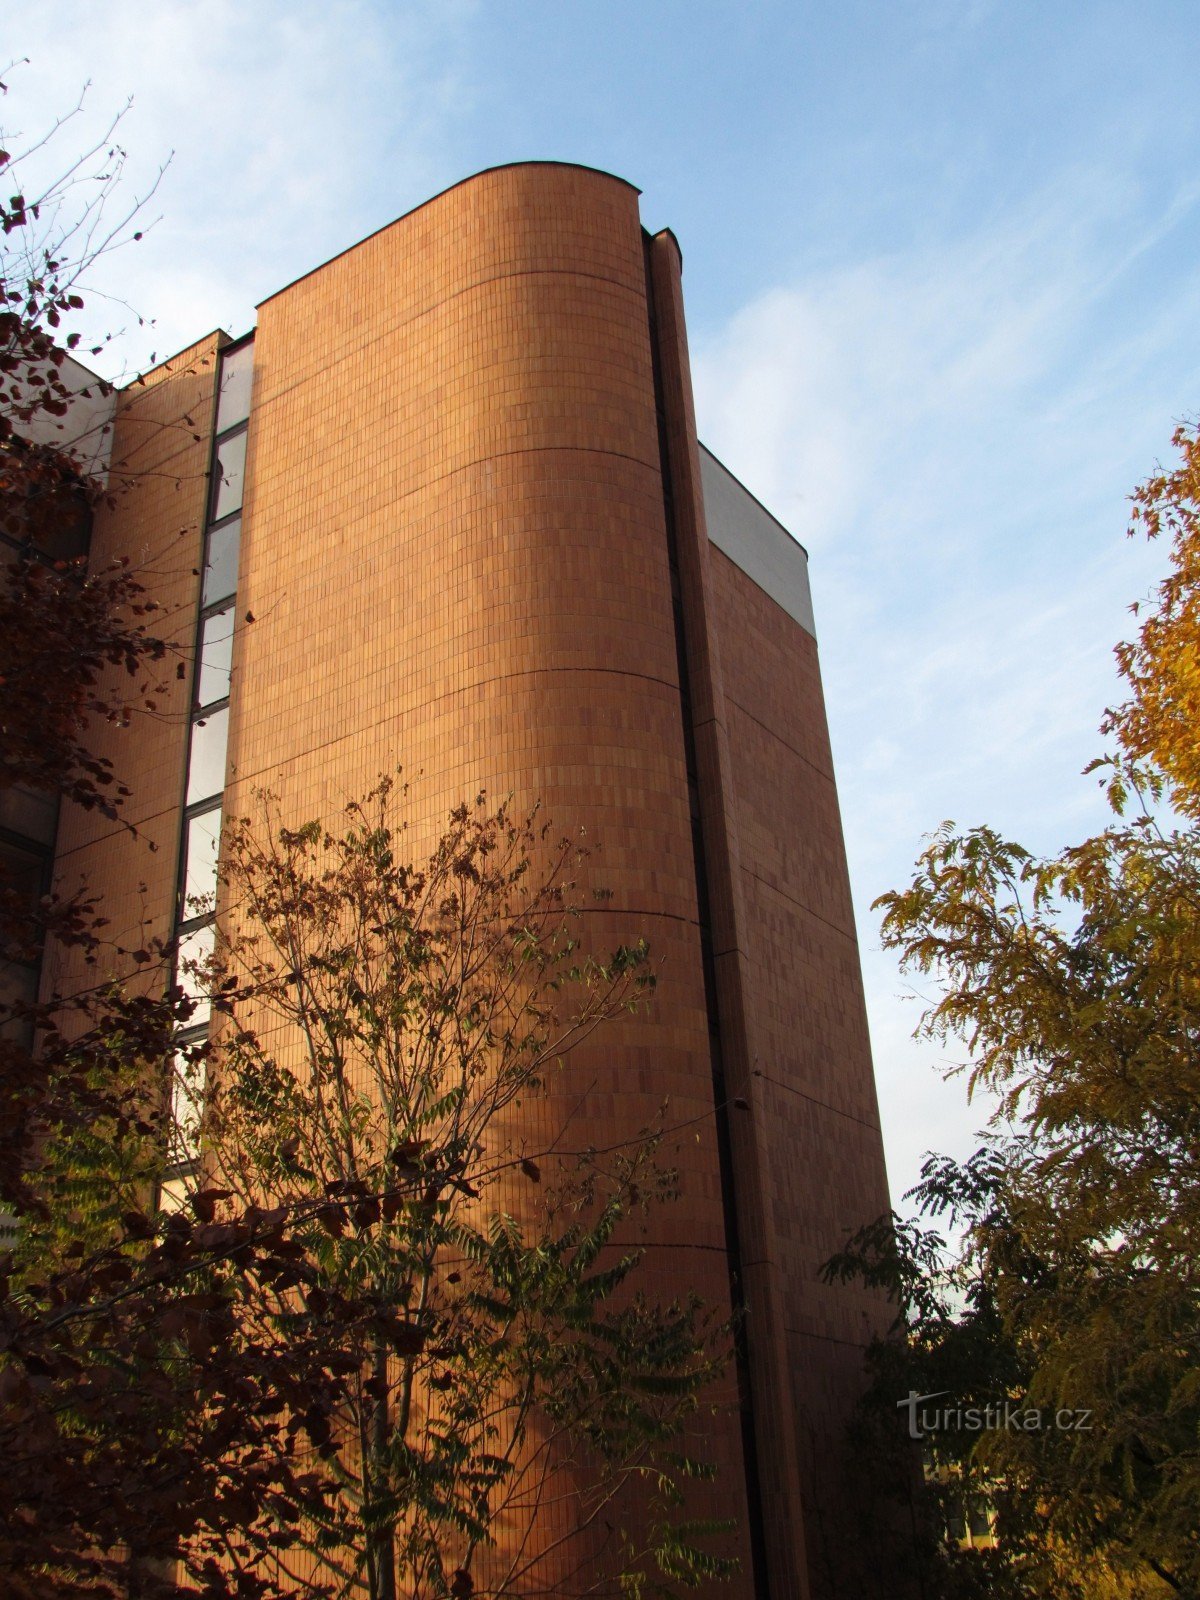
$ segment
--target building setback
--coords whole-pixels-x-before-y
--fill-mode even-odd
[[[599,841],[594,873],[613,898],[595,917],[599,942],[645,935],[662,967],[651,1013],[620,1020],[568,1064],[591,1142],[601,1146],[651,1122],[663,1102],[689,1135],[678,1147],[683,1199],[654,1217],[642,1282],[663,1299],[695,1290],[723,1312],[743,1311],[736,1394],[709,1426],[721,1510],[737,1516],[741,1576],[721,1593],[777,1599],[857,1592],[846,1562],[864,1543],[848,1519],[841,1434],[880,1305],[858,1288],[821,1282],[820,1264],[888,1202],[856,944],[803,550],[696,439],[676,239],[641,229],[635,188],[580,166],[533,162],[484,172],[447,191],[266,300],[251,338],[207,337],[117,396],[112,451],[127,485],[95,520],[92,559],[130,556],[197,661],[168,715],[105,732],[138,836],[93,814],[63,816],[55,870],[103,891],[115,930],[179,940],[194,955],[209,942],[220,814],[249,814],[254,789],[274,790],[289,818],[330,817],[400,762],[412,782],[413,853],[436,839],[449,808],[480,790],[540,804],[557,828]]]

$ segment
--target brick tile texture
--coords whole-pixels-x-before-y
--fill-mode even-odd
[[[817,1269],[851,1229],[886,1208],[887,1193],[839,818],[814,641],[706,539],[676,245],[664,234],[647,250],[632,187],[588,169],[537,163],[493,170],[460,184],[271,297],[259,310],[232,680],[226,815],[252,814],[257,790],[275,793],[284,820],[328,819],[400,764],[410,785],[409,835],[416,860],[437,840],[449,810],[484,787],[598,846],[587,871],[613,898],[585,919],[592,948],[646,936],[660,969],[652,1012],[623,1019],[572,1052],[561,1084],[511,1123],[513,1146],[541,1147],[570,1118],[582,1141],[604,1146],[633,1136],[666,1106],[683,1199],[651,1217],[641,1282],[664,1301],[694,1291],[728,1317],[731,1261],[721,1181],[655,379],[660,372],[726,1091],[748,1109],[728,1112],[770,1595],[776,1600],[831,1594],[829,1540],[843,1538],[833,1462],[860,1374],[861,1345],[882,1318],[877,1300],[820,1284]],[[95,527],[93,561],[127,553],[150,584],[183,659],[193,647],[217,334],[161,367],[120,399],[115,440],[123,490]],[[129,949],[172,928],[190,671],[158,713],[96,734],[132,791],[125,828],[75,813],[61,825],[58,877],[103,886],[117,941]],[[740,1578],[713,1591],[737,1600],[756,1595],[742,1430],[732,1373],[700,1425],[720,1483],[697,1491],[693,1513],[735,1517]],[[571,1594],[591,1548],[562,1494],[549,1498],[536,1537],[555,1552],[539,1575],[546,1592]],[[527,1184],[505,1197],[515,1210],[530,1203]]]
[[[453,189],[265,303],[257,332],[239,609],[255,615],[235,642],[228,811],[249,812],[256,786],[276,791],[287,817],[325,816],[400,762],[411,784],[410,836],[417,859],[438,835],[449,808],[480,790],[540,806],[561,832],[581,830],[600,846],[590,872],[613,899],[588,919],[595,948],[645,935],[662,967],[653,1015],[616,1022],[571,1055],[564,1084],[511,1131],[535,1148],[567,1120],[597,1146],[632,1137],[668,1102],[684,1198],[652,1219],[640,1282],[664,1301],[695,1290],[728,1317],[730,1304],[715,1138],[643,258],[635,192],[619,181],[579,169],[535,165],[492,171]],[[739,1425],[730,1384],[705,1424],[707,1452],[723,1467],[717,1490],[697,1492],[695,1513],[736,1516],[744,1578],[723,1593],[750,1595]],[[552,1498],[536,1533],[546,1547],[566,1541],[539,1578],[553,1593],[574,1593],[571,1572],[588,1553],[570,1498]]]

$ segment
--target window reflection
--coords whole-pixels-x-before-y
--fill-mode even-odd
[[[185,801],[188,806],[220,794],[224,786],[226,751],[230,708],[226,706],[210,713],[194,723],[192,728],[187,791]]]
[[[207,557],[203,582],[202,605],[207,606],[235,593],[237,581],[241,522],[240,517],[208,532]]]
[[[196,1155],[207,1073],[207,1064],[203,1057],[193,1060],[189,1051],[181,1048],[174,1054],[171,1093],[171,1105],[175,1139],[174,1155],[177,1160],[187,1160]]]
[[[216,428],[217,434],[248,419],[250,410],[254,348],[252,342],[221,358],[221,376]]]
[[[215,949],[215,927],[211,923],[181,936],[179,940],[175,982],[197,1005],[189,1021],[192,1026],[206,1022],[211,1014],[211,1004],[207,990],[208,981],[206,967]]]
[[[214,910],[217,884],[217,866],[222,812],[217,808],[189,819],[186,832],[181,919],[186,920],[210,914]]]
[[[0,825],[39,842],[53,846],[56,836],[59,800],[56,794],[47,795],[18,785],[0,790]]]
[[[244,430],[217,445],[214,456],[211,520],[217,521],[241,508],[243,495],[247,434]]]
[[[234,629],[234,613],[231,607],[205,619],[202,628],[200,659],[195,692],[196,705],[203,706],[228,698],[230,690],[230,674]]]

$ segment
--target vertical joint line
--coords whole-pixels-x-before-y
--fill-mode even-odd
[[[765,1526],[746,1324],[747,1316],[719,1010],[693,716],[685,621],[679,573],[677,532],[651,255],[651,236],[644,234],[645,279],[676,655],[687,776],[692,849],[697,902],[725,1237],[731,1300],[734,1313],[734,1348],[754,1593],[763,1600],[769,1600]]]

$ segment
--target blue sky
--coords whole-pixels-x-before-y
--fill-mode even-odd
[[[825,0],[820,3],[404,0],[109,0],[102,6],[42,0],[9,26],[5,52],[31,61],[10,76],[5,128],[39,129],[89,78],[95,118],[134,96],[124,133],[136,180],[176,152],[152,208],[163,220],[112,268],[110,285],[157,325],[128,331],[130,362],[175,349],[215,325],[243,332],[260,297],[477,168],[541,156],[613,169],[640,186],[646,225],[673,227],[682,244],[701,436],[808,546],[894,1194],[910,1186],[926,1148],[965,1151],[987,1111],[939,1076],[940,1053],[909,1040],[919,1006],[879,943],[873,897],[906,881],[923,836],[943,819],[991,823],[1036,848],[1052,849],[1103,823],[1097,788],[1079,770],[1100,747],[1095,724],[1116,693],[1110,650],[1163,558],[1124,538],[1127,493],[1167,450],[1173,422],[1200,410],[1200,199],[1195,1]]]

